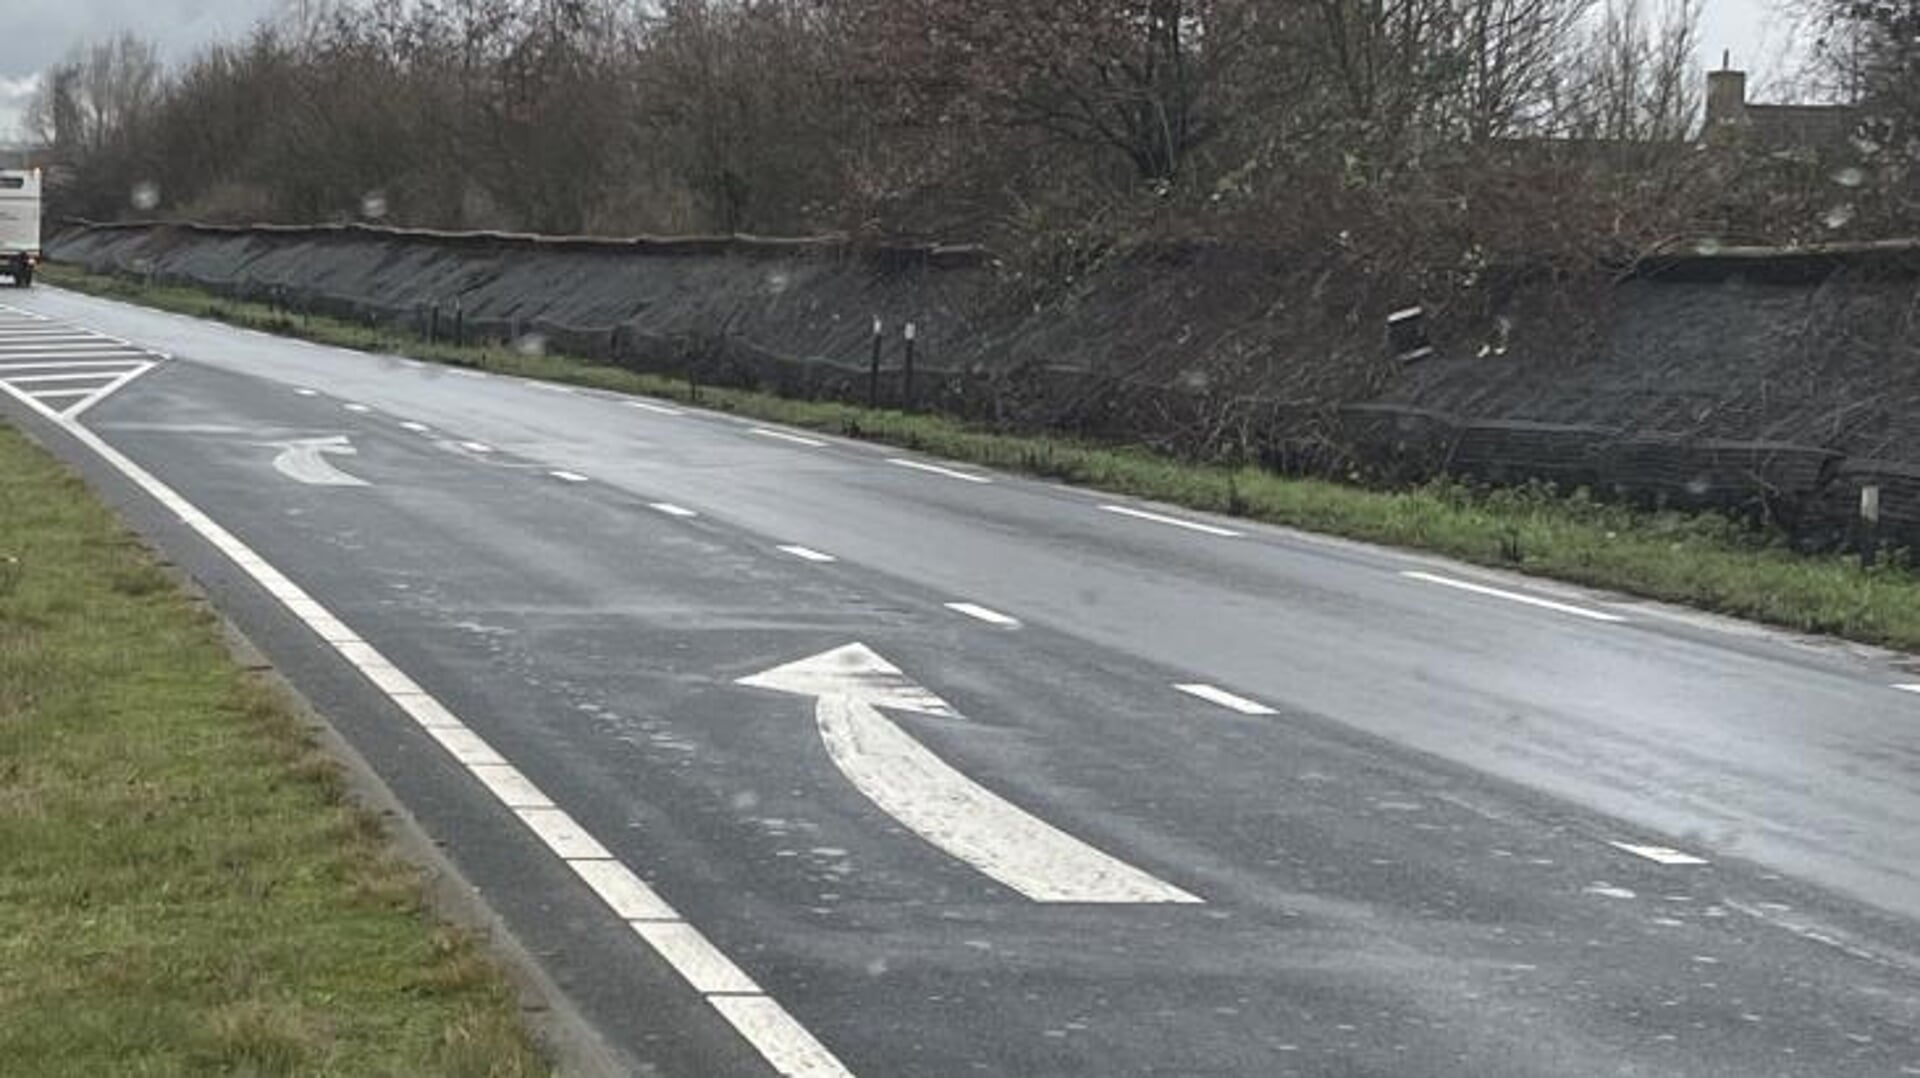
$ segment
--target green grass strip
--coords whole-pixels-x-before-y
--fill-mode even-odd
[[[1645,511],[1529,488],[1477,492],[1449,482],[1393,493],[1324,481],[1284,477],[1261,469],[1195,463],[1135,448],[984,430],[950,418],[829,402],[796,400],[758,392],[702,387],[696,393],[685,381],[558,354],[526,354],[497,344],[461,347],[319,316],[295,315],[189,288],[148,284],[50,265],[43,278],[73,290],[325,343],[597,388],[663,397],[785,424],[896,445],[956,460],[1329,534],[1440,553],[1467,561],[1660,599],[1791,628],[1920,651],[1920,580],[1898,561],[1863,570],[1854,557],[1801,555],[1716,515]]]
[[[271,684],[237,666],[223,647],[214,617],[188,598],[77,478],[12,429],[0,424],[0,1017],[0,1073],[31,1075],[179,1074],[526,1075],[546,1073],[500,972],[467,934],[438,923],[424,907],[419,875],[392,856],[378,820],[350,802],[335,764],[315,748],[293,705]]]

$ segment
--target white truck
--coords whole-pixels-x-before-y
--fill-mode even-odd
[[[14,287],[26,288],[31,286],[36,266],[40,260],[42,174],[38,169],[28,170],[0,170],[0,275],[10,276]]]

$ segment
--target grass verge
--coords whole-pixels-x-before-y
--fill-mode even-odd
[[[1463,560],[1666,600],[1791,628],[1920,651],[1920,579],[1898,562],[1864,570],[1852,557],[1800,555],[1715,515],[1647,512],[1529,488],[1478,493],[1450,483],[1397,492],[1372,491],[1325,481],[1284,477],[1256,468],[1193,463],[1138,449],[983,430],[943,417],[702,386],[696,393],[699,405],[801,427],[892,444],[957,460],[1340,536],[1431,551]],[[189,288],[145,284],[56,265],[44,268],[45,281],[75,290],[324,343],[599,388],[684,400],[696,395],[686,382],[562,355],[530,355],[497,345],[461,347],[319,316],[295,315]]]
[[[165,1074],[526,1075],[546,1073],[502,975],[471,938],[429,916],[417,874],[390,854],[379,821],[349,802],[337,767],[314,747],[293,706],[274,686],[232,662],[212,615],[192,602],[75,476],[12,429],[0,425],[0,1016],[0,1072],[39,1075]]]

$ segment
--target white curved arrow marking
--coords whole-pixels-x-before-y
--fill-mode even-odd
[[[1042,821],[973,782],[917,742],[878,709],[889,708],[959,720],[956,710],[864,645],[854,643],[743,679],[738,684],[815,697],[817,724],[830,757],[852,784],[884,811],[930,843],[1034,901],[1102,903],[1197,903],[1203,900],[1092,847]]]
[[[322,455],[331,453],[353,455],[357,452],[344,435],[274,443],[280,450],[272,465],[284,475],[307,484],[326,486],[367,486],[365,481],[336,468]]]

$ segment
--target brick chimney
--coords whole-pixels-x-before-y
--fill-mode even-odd
[[[1748,121],[1746,94],[1746,73],[1730,68],[1730,54],[1724,53],[1722,69],[1707,73],[1706,113],[1705,122],[1707,132],[1711,133],[1718,130],[1745,126]]]

